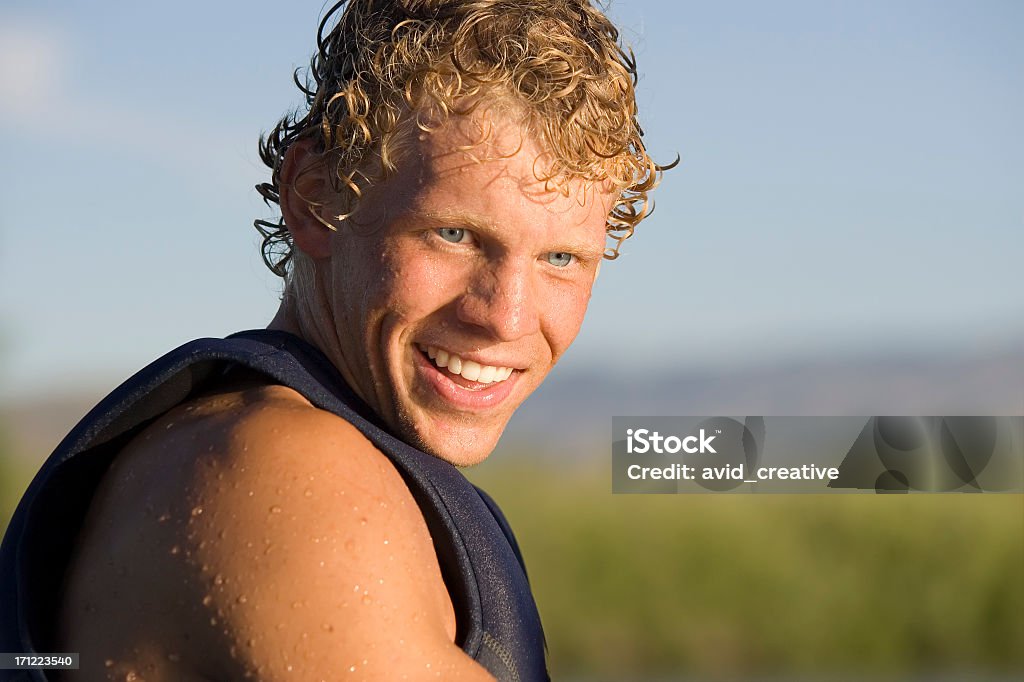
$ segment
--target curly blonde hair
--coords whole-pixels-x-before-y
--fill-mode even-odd
[[[619,45],[618,29],[588,0],[342,0],[327,11],[318,29],[317,50],[302,81],[297,70],[294,80],[306,97],[306,110],[286,115],[260,142],[260,157],[272,171],[271,180],[256,187],[267,204],[280,202],[280,175],[287,148],[298,139],[310,138],[334,167],[335,187],[351,209],[365,186],[392,175],[400,161],[402,124],[413,111],[416,125],[425,131],[445,116],[470,114],[476,103],[498,94],[526,112],[528,128],[549,154],[551,165],[541,179],[557,188],[572,180],[609,184],[620,193],[606,223],[610,242],[604,257],[616,259],[621,244],[649,212],[648,194],[658,183],[663,171],[675,165],[659,166],[647,153],[636,116],[635,87],[637,75],[633,53]],[[295,250],[283,217],[275,221],[257,220],[265,263],[276,275],[287,277]],[[341,13],[335,25],[328,30],[333,17]]]

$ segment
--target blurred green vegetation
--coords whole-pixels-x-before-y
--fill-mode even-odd
[[[1017,678],[1024,669],[1024,496],[1018,495],[612,495],[605,465],[584,470],[556,464],[557,456],[518,458],[507,450],[465,473],[499,500],[520,541],[545,626],[553,677],[594,680],[672,678],[721,679],[790,679],[928,677],[939,679]],[[33,472],[16,463],[0,424],[0,528],[4,528]]]
[[[610,472],[580,471],[539,462],[535,453],[518,464],[489,462],[465,473],[500,502],[521,544],[546,631],[553,678],[574,677],[591,680],[683,677],[701,679],[808,679],[852,675],[862,678],[948,675],[1014,677],[1024,670],[1024,495],[722,495],[611,495]],[[499,453],[506,463],[515,457]]]
[[[0,420],[0,536],[4,532],[21,496],[30,483],[35,471],[14,456],[14,448],[8,435],[9,431],[5,424]]]

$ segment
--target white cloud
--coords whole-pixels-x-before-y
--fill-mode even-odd
[[[55,29],[14,17],[4,17],[0,24],[0,116],[20,119],[46,108],[63,83],[67,56],[61,35]]]
[[[6,134],[60,144],[86,145],[103,154],[117,149],[137,158],[152,160],[181,175],[183,180],[201,185],[237,186],[240,174],[247,175],[254,161],[239,158],[228,130],[210,129],[209,122],[188,121],[163,103],[151,106],[130,99],[124,90],[113,95],[87,83],[98,83],[89,73],[76,73],[76,46],[67,33],[40,21],[0,13],[0,125],[0,139]]]

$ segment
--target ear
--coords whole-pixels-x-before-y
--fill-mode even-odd
[[[323,155],[314,150],[314,140],[302,139],[291,144],[286,152],[280,175],[280,204],[285,223],[296,247],[312,259],[327,259],[330,255],[331,226],[329,206],[333,187],[326,176],[329,171]]]

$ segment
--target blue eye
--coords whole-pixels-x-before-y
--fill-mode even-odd
[[[467,241],[468,234],[466,229],[462,228],[440,228],[437,231],[441,238],[452,243],[462,243]]]
[[[568,266],[573,261],[573,255],[567,252],[551,252],[546,255],[547,262],[556,267],[563,268]]]

